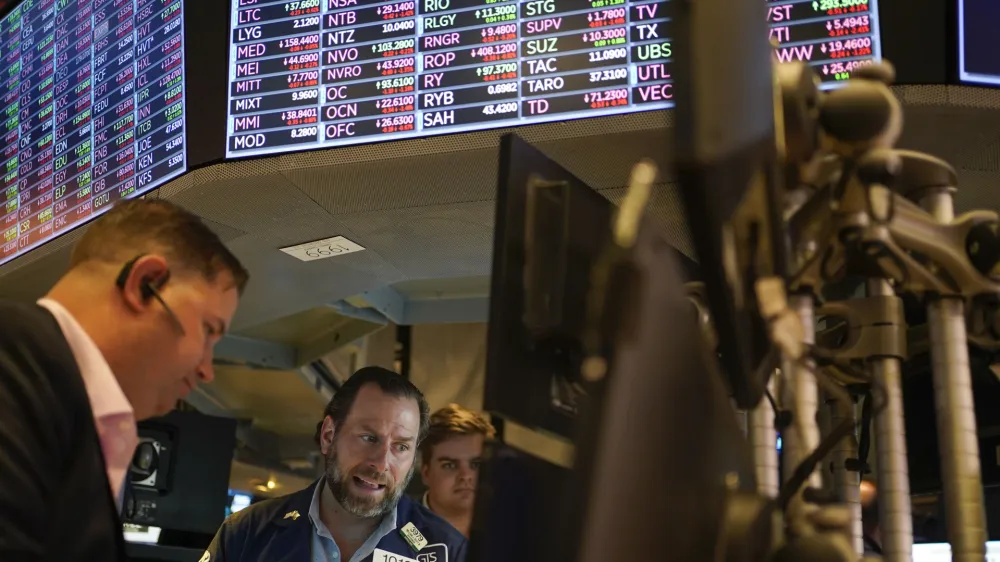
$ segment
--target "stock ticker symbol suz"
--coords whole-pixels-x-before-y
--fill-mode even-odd
[[[251,2],[232,0],[228,156],[248,156],[596,116],[668,108],[674,104],[670,62],[675,53],[668,0],[532,0],[527,2],[476,0],[404,0],[386,3],[369,0],[322,0],[306,2]],[[846,79],[852,69],[869,63],[880,54],[875,0],[845,8],[825,0],[768,6],[767,18],[780,61],[806,60],[828,84]]]

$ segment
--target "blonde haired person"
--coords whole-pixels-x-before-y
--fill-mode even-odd
[[[455,404],[450,404],[432,414],[427,436],[421,446],[422,458],[421,477],[428,489],[423,498],[424,505],[446,520],[468,538],[471,525],[479,467],[481,463],[484,444],[495,438],[495,429],[483,415]]]

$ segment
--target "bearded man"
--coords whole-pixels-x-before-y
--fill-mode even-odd
[[[361,368],[342,385],[326,408],[324,418],[317,428],[317,440],[325,460],[325,476],[303,491],[261,502],[233,514],[222,526],[200,562],[383,562],[416,560],[420,562],[465,562],[466,540],[451,524],[403,494],[414,472],[416,452],[428,429],[429,408],[422,394],[412,383],[392,371],[377,367]]]

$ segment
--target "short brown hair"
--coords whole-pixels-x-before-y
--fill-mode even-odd
[[[124,264],[142,253],[162,253],[173,263],[184,269],[201,274],[208,281],[214,281],[221,272],[226,271],[232,274],[238,291],[242,294],[249,278],[248,272],[214,232],[206,226],[198,216],[173,203],[159,199],[136,199],[122,201],[90,225],[72,251],[70,262],[71,269],[87,262],[95,261]]]
[[[331,417],[334,423],[335,432],[339,431],[346,419],[360,390],[367,384],[375,384],[383,394],[399,398],[414,399],[417,403],[420,416],[417,440],[418,445],[427,435],[429,420],[429,407],[423,394],[411,381],[392,371],[379,366],[367,366],[358,370],[337,389],[324,411],[323,418],[317,425],[314,436],[315,444],[320,445],[322,427],[326,417]]]
[[[434,446],[454,436],[481,434],[488,441],[494,439],[496,433],[494,427],[485,417],[478,413],[453,403],[438,410],[431,415],[429,428],[426,438],[421,446],[423,463],[430,463]]]

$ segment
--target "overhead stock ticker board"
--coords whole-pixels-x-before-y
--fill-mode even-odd
[[[185,171],[183,36],[182,0],[25,0],[0,21],[0,93],[5,107],[0,114],[0,149],[3,155],[3,207],[0,211],[0,265],[104,212],[117,200],[138,196]]]
[[[259,155],[666,108],[672,107],[671,62],[674,52],[667,0],[232,0],[227,157]],[[876,0],[788,0],[767,2],[771,37],[780,44],[776,54],[783,61],[808,60],[827,84],[848,78],[850,70],[880,57]]]

